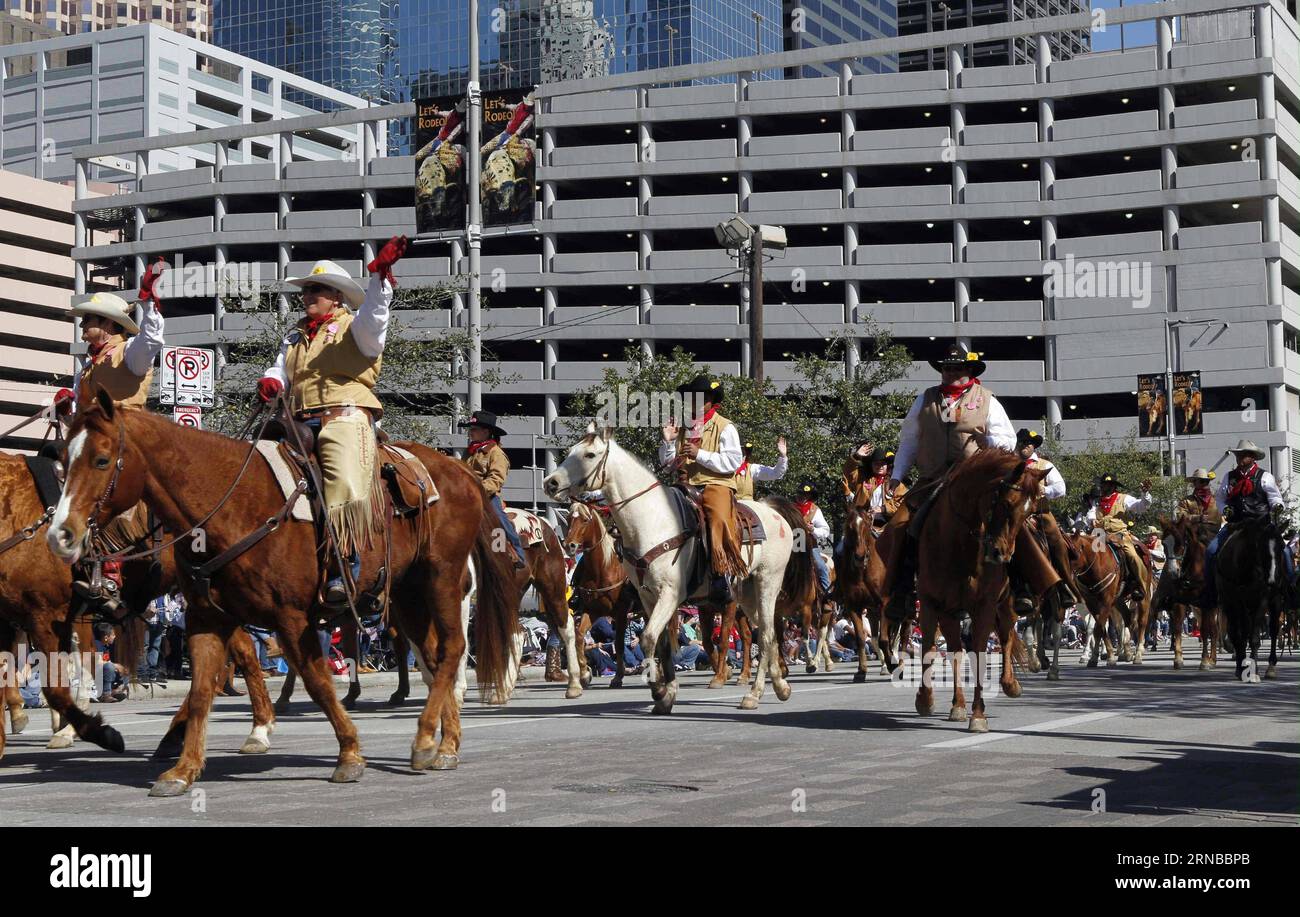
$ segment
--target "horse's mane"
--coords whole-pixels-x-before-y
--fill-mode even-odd
[[[1023,462],[1016,454],[995,448],[984,448],[972,454],[954,466],[949,480],[951,485],[960,485],[964,487],[984,486],[1004,479]],[[954,490],[959,488],[949,486]]]

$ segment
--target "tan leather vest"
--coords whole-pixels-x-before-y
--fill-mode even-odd
[[[987,427],[991,393],[977,382],[945,412],[943,408],[943,396],[939,385],[926,390],[919,418],[920,431],[916,463],[923,481],[939,477],[956,462],[978,450]]]
[[[733,473],[720,473],[709,470],[692,460],[684,464],[688,483],[692,486],[702,486],[708,484],[722,485],[733,490],[737,490],[737,476]],[[721,437],[724,430],[733,424],[719,413],[715,412],[708,422],[703,425],[699,447],[701,451],[715,452],[719,450]],[[686,430],[682,430],[685,437]]]
[[[88,362],[78,384],[78,410],[88,407],[94,400],[98,389],[102,387],[114,401],[131,406],[143,407],[146,403],[153,372],[152,365],[143,377],[135,375],[125,363],[125,348],[127,340],[124,335],[113,335],[107,348],[108,355],[98,362]]]
[[[755,499],[755,493],[754,480],[752,476],[752,468],[746,467],[744,473],[737,473],[735,477],[735,485],[737,499],[751,500]]]
[[[306,331],[307,319],[299,322],[296,333],[297,339],[288,347],[285,366],[290,388],[290,403],[294,413],[350,404],[371,409],[382,415],[382,406],[373,391],[381,369],[382,357],[370,358],[361,352],[349,330],[355,315],[342,306],[332,319],[319,329],[314,337],[308,342]]]
[[[1109,512],[1103,512],[1101,500],[1098,502],[1096,516],[1098,526],[1105,532],[1113,535],[1130,534],[1125,521],[1125,494],[1119,493]]]

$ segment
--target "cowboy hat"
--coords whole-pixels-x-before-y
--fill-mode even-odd
[[[71,312],[72,316],[95,316],[105,318],[118,323],[130,334],[139,333],[139,327],[132,316],[132,307],[121,297],[109,292],[98,292],[87,300],[72,307]]]
[[[983,374],[987,367],[985,361],[981,360],[978,354],[970,350],[967,342],[958,339],[949,348],[945,356],[937,360],[929,361],[931,366],[938,371],[942,371],[946,368],[958,368],[966,371],[972,379]]]
[[[1099,485],[1108,484],[1112,484],[1118,489],[1122,489],[1122,485],[1118,478],[1110,473],[1105,473],[1099,480]]]
[[[1160,535],[1161,533],[1160,529],[1152,525],[1148,525],[1143,531],[1143,536]]]
[[[1196,468],[1186,479],[1188,481],[1196,481],[1201,480],[1206,481],[1210,481],[1214,480],[1216,476],[1214,472],[1204,467]]]
[[[481,410],[472,414],[468,420],[459,423],[459,427],[467,427],[478,426],[489,430],[494,438],[500,439],[507,432],[497,424],[497,415],[492,411]]]
[[[333,261],[322,259],[315,263],[308,275],[302,277],[286,278],[285,283],[301,288],[313,283],[329,287],[339,292],[347,304],[353,308],[359,308],[365,299],[365,289],[341,267]]]
[[[724,389],[720,380],[711,378],[706,375],[699,375],[690,381],[679,386],[676,390],[679,394],[703,393],[709,401],[715,404],[723,403]]]
[[[887,450],[882,447],[877,447],[868,459],[869,464],[874,465],[883,462],[890,466],[894,466],[894,459],[895,453],[891,450]]]
[[[1022,428],[1017,431],[1017,448],[1022,447],[1027,444],[1033,445],[1036,449],[1040,447],[1043,441],[1042,435],[1037,432]]]
[[[1232,454],[1237,455],[1244,453],[1248,453],[1254,456],[1258,460],[1265,458],[1265,452],[1254,443],[1247,439],[1241,439],[1236,447],[1227,451]]]
[[[798,492],[800,496],[804,498],[815,498],[818,492],[816,485],[810,482],[805,482],[800,485]]]

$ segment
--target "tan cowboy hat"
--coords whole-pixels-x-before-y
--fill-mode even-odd
[[[123,299],[115,294],[106,292],[97,292],[89,299],[72,307],[71,312],[72,316],[95,316],[105,318],[118,323],[130,334],[139,333],[139,327],[132,316],[132,307]]]
[[[285,283],[301,288],[310,283],[314,283],[329,287],[338,291],[348,305],[355,309],[360,307],[365,298],[365,289],[333,261],[323,259],[316,262],[309,274],[303,277],[286,278]]]
[[[1191,474],[1187,476],[1186,480],[1190,482],[1201,480],[1206,481],[1210,481],[1214,480],[1216,476],[1214,472],[1204,467],[1201,467],[1194,470]]]
[[[1156,527],[1149,524],[1143,531],[1143,536],[1160,535],[1161,531]]]
[[[1235,455],[1243,453],[1247,453],[1251,454],[1258,460],[1265,458],[1265,451],[1249,440],[1245,439],[1241,439],[1235,449],[1226,450]]]

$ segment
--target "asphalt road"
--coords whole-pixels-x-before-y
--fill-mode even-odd
[[[327,722],[303,694],[277,724],[270,753],[258,757],[235,754],[251,726],[245,699],[220,699],[209,727],[207,771],[189,795],[173,799],[147,799],[150,782],[168,765],[148,758],[179,701],[169,698],[100,707],[125,738],[128,750],[120,756],[80,743],[68,750],[48,751],[49,716],[37,710],[26,733],[11,738],[0,771],[0,811],[5,825],[462,825],[692,825],[753,824],[790,825],[1295,825],[1300,823],[1300,719],[1296,718],[1300,659],[1284,656],[1277,679],[1250,686],[1233,681],[1230,660],[1211,673],[1173,669],[1169,652],[1150,654],[1144,667],[1082,668],[1064,657],[1061,682],[1025,675],[1023,697],[989,700],[989,734],[971,735],[963,723],[946,722],[947,690],[936,691],[937,717],[921,718],[913,711],[913,691],[873,672],[866,684],[851,684],[852,666],[839,665],[832,674],[792,674],[793,696],[783,705],[768,690],[757,712],[737,710],[741,689],[706,690],[704,675],[687,675],[671,717],[650,716],[648,689],[636,678],[619,690],[600,679],[579,700],[564,700],[564,685],[543,684],[535,667],[506,709],[480,707],[473,686],[466,706],[460,770],[414,773],[407,767],[416,707],[382,708],[391,685],[370,682],[355,715],[369,767],[360,784],[328,784],[337,748]]]

